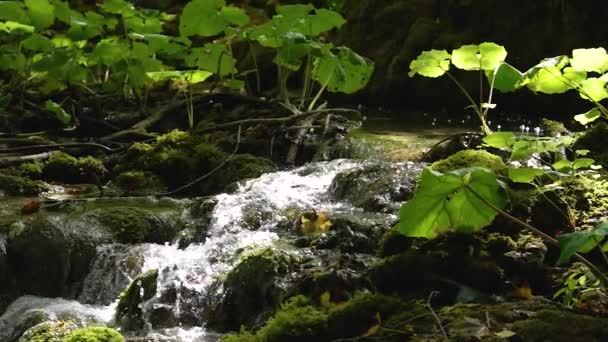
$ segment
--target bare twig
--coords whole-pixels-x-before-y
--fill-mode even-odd
[[[439,294],[439,291],[432,291],[429,295],[427,301],[425,305],[429,311],[430,311],[441,331],[446,341],[448,340],[448,337],[439,317],[436,313],[432,307],[431,302],[433,297]]]

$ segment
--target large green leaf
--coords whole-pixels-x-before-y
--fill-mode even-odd
[[[581,231],[557,236],[560,246],[560,255],[556,265],[560,265],[566,262],[577,252],[586,253],[590,251],[602,242],[608,234],[608,222],[602,222],[596,226],[593,230]]]
[[[183,71],[174,70],[170,71],[166,71],[148,72],[146,75],[155,81],[172,80],[179,80],[186,81],[191,84],[194,84],[202,82],[209,78],[213,74],[209,72],[201,70]]]
[[[489,203],[500,209],[504,208],[506,201],[506,195],[497,180],[494,172],[481,168],[462,169],[443,174],[434,171],[427,167],[422,174],[418,190],[413,198],[401,206],[399,230],[405,235],[415,237],[435,238],[439,234],[450,231],[473,232],[478,231],[491,224],[497,214],[495,210],[491,208],[478,198],[477,194]]]
[[[587,78],[581,82],[580,86],[579,95],[584,99],[590,100],[594,102],[598,102],[608,97],[608,92],[606,89],[606,84],[607,82],[599,78]]]
[[[205,37],[217,35],[221,33],[231,26],[241,26],[247,23],[249,19],[244,10],[237,7],[225,6],[225,0],[193,0],[184,7],[180,20],[179,28],[181,36],[187,37],[197,35]]]
[[[315,14],[310,19],[310,29],[311,29],[310,33],[313,37],[323,33],[335,28],[339,28],[347,22],[339,13],[326,9],[319,9],[315,11]]]
[[[65,125],[69,124],[72,119],[72,116],[65,111],[60,105],[56,103],[51,100],[47,100],[45,103],[45,107],[44,108],[48,111],[52,112],[55,116],[61,123]]]
[[[40,52],[47,52],[53,49],[53,45],[50,39],[38,34],[34,33],[24,40],[22,42],[23,47],[31,51]]]
[[[493,70],[501,64],[505,60],[507,53],[504,47],[490,42],[485,42],[478,45],[465,45],[457,49],[452,51],[452,64],[458,68],[465,70]]]
[[[335,49],[338,53],[324,53],[316,62],[312,77],[321,84],[327,85],[327,90],[331,92],[340,92],[348,94],[352,94],[366,86],[372,75],[374,70],[374,63],[370,60],[359,55],[347,47],[339,47]]]
[[[587,76],[585,71],[577,71],[571,67],[567,67],[562,70],[556,66],[548,66],[550,67],[541,68],[529,79],[528,86],[532,91],[550,94],[563,93],[571,89],[575,89]]]
[[[24,0],[25,5],[32,24],[39,29],[43,29],[48,27],[52,25],[55,20],[54,7],[48,0]]]
[[[596,120],[601,117],[601,111],[596,107],[592,108],[592,109],[585,113],[579,114],[574,116],[574,120],[575,120],[583,125],[586,125]]]
[[[516,90],[521,87],[521,82],[523,78],[523,73],[514,67],[507,63],[503,62],[496,69],[492,70],[486,71],[486,75],[490,83],[492,83],[492,77],[494,78],[493,83],[494,88],[502,92],[511,92]]]
[[[516,140],[516,135],[512,132],[496,132],[486,136],[482,140],[486,146],[497,148],[511,148]]]
[[[531,183],[535,178],[544,174],[545,172],[544,170],[540,169],[525,167],[521,167],[517,168],[508,168],[508,176],[513,182],[518,183]]]
[[[431,50],[429,51],[424,51],[414,60],[410,64],[410,72],[407,74],[411,77],[417,74],[427,77],[431,77],[434,78],[439,77],[449,70],[450,66],[450,61],[451,55],[445,50]]]
[[[192,49],[191,53],[187,56],[186,63],[191,67],[195,67],[217,74],[222,77],[236,72],[236,61],[230,53],[230,52],[224,44],[209,43],[200,48]]]
[[[576,49],[571,52],[573,56],[570,61],[571,66],[577,71],[581,71],[603,73],[608,71],[608,54],[604,48],[591,48],[587,49]]]
[[[19,23],[24,24],[30,24],[31,22],[29,17],[26,12],[23,2],[15,1],[0,1],[0,19]]]
[[[89,58],[93,61],[100,64],[111,66],[121,61],[126,60],[125,51],[128,51],[128,45],[122,40],[116,37],[111,38],[107,38],[100,41],[95,47]]]

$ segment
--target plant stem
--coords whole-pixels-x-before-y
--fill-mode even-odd
[[[464,185],[470,192],[487,206],[506,218],[522,226],[533,233],[541,237],[545,241],[558,247],[559,247],[559,242],[554,238],[529,224],[513,216],[502,210],[484,198],[468,185]],[[608,286],[608,277],[596,266],[580,254],[574,253],[574,258],[588,267],[591,271],[602,283],[604,287]]]
[[[255,53],[254,47],[250,40],[247,40],[248,43],[250,48],[250,52],[252,56],[253,62],[256,70],[255,75],[256,73],[256,81],[257,93],[260,94],[261,92],[261,84],[260,71],[259,66],[257,62],[257,57]]]
[[[458,87],[471,104],[471,106],[479,118],[481,122],[481,130],[484,135],[488,135],[492,132],[487,125],[484,117],[482,112],[479,107],[479,106],[473,99],[469,93],[464,87],[451,73],[446,71],[446,73],[450,78]]]

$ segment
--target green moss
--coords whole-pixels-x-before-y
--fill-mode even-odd
[[[472,167],[474,166],[487,168],[496,171],[504,170],[507,167],[501,158],[484,150],[464,150],[456,153],[445,159],[440,160],[432,164],[432,169],[442,173],[468,167]]]
[[[98,183],[102,176],[105,170],[103,163],[99,160],[89,156],[81,158],[77,158],[63,152],[53,152],[48,160],[45,162],[43,176],[45,180],[57,181],[69,183]]]
[[[261,341],[270,342],[282,342],[286,341],[299,342],[326,340],[327,317],[327,314],[310,304],[309,300],[305,297],[301,296],[296,296],[287,301],[275,315],[261,328],[257,334]]]
[[[579,136],[573,145],[573,150],[588,150],[591,152],[585,157],[593,158],[598,165],[602,165],[604,169],[608,169],[608,126],[605,122],[600,122]]]
[[[608,319],[574,314],[566,311],[549,310],[548,309],[539,311],[532,317],[526,320],[522,320],[514,323],[512,329],[525,341],[535,342],[552,341],[569,341],[571,342],[604,341],[608,340]]]
[[[4,191],[10,195],[19,196],[34,196],[42,192],[48,191],[50,188],[48,184],[42,181],[36,180],[32,180],[26,177],[11,175],[0,173],[0,189]]]
[[[210,325],[225,330],[234,330],[243,325],[248,327],[252,326],[258,316],[264,312],[271,312],[277,308],[284,292],[280,284],[283,277],[287,275],[295,260],[288,254],[272,248],[263,248],[249,251],[244,254],[233,269],[229,272],[224,283],[225,293],[223,301],[216,307],[209,311],[208,321]]]
[[[176,147],[181,146],[192,144],[193,137],[189,133],[175,129],[171,131],[156,138],[156,142],[161,145],[166,146]]]
[[[115,319],[124,328],[128,330],[135,330],[142,329],[144,325],[143,314],[140,304],[152,298],[156,294],[157,286],[158,270],[154,269],[146,272],[136,277],[128,287],[120,294],[118,303],[116,308]]]
[[[29,329],[23,334],[19,340],[19,342],[63,342],[65,337],[72,331],[78,327],[73,322],[55,321],[50,321],[48,322],[41,323]]]
[[[40,161],[33,161],[35,162],[30,162],[21,164],[19,167],[23,175],[33,178],[39,178],[43,175],[44,169],[44,162]]]
[[[88,327],[80,329],[75,330],[65,337],[62,342],[124,342],[125,340],[123,336],[115,330],[107,327],[96,326],[94,327]]]
[[[381,257],[386,257],[404,252],[406,250],[410,247],[412,243],[412,239],[399,232],[399,229],[394,228],[385,232],[382,236],[378,244],[378,255]]]
[[[117,241],[123,243],[155,242],[161,243],[172,240],[176,233],[175,228],[170,224],[166,224],[158,214],[142,208],[125,206],[100,210],[91,213],[101,224],[109,230]]]
[[[125,171],[118,175],[114,180],[117,186],[130,194],[139,194],[143,195],[150,194],[155,194],[164,191],[164,186],[159,177],[150,172],[140,171]]]
[[[544,130],[546,134],[546,135],[554,137],[558,135],[561,135],[569,133],[569,132],[566,128],[562,122],[552,120],[544,118],[542,118],[541,121],[541,126]]]
[[[608,180],[600,179],[596,179],[582,175],[570,177],[565,177],[560,181],[561,189],[557,190],[557,198],[566,202],[572,211],[576,220],[577,227],[591,227],[608,217]]]

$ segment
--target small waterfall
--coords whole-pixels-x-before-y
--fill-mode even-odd
[[[19,318],[28,311],[43,310],[53,317],[66,313],[88,322],[112,323],[115,304],[110,304],[124,287],[139,273],[158,268],[158,288],[156,296],[142,306],[145,320],[158,306],[169,306],[178,319],[175,325],[149,330],[148,336],[155,340],[163,341],[204,342],[217,340],[217,335],[207,331],[196,320],[199,315],[193,309],[204,310],[204,303],[200,301],[186,301],[187,296],[201,297],[219,289],[212,286],[217,278],[229,271],[243,250],[257,246],[267,246],[279,238],[275,229],[278,223],[285,219],[287,210],[305,210],[313,208],[326,211],[345,207],[343,203],[332,202],[329,188],[336,175],[340,172],[358,166],[357,162],[346,160],[314,163],[292,170],[265,174],[258,178],[244,182],[235,193],[216,195],[217,202],[212,213],[211,223],[204,243],[194,243],[181,250],[177,244],[106,245],[99,248],[91,271],[85,280],[82,292],[76,301],[25,296],[16,300],[0,319],[0,331],[7,331],[19,323]],[[251,211],[255,213],[255,224],[251,224],[248,215]],[[80,303],[95,304],[96,306],[85,305]]]

